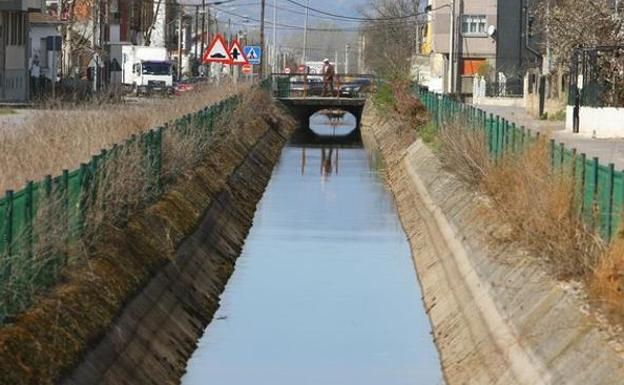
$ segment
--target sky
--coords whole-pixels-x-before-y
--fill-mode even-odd
[[[218,11],[217,16],[224,25],[230,20],[233,28],[244,29],[245,21],[241,16],[248,16],[247,26],[257,26],[261,9],[259,0],[220,0],[228,3],[210,7],[214,11]],[[305,17],[305,8],[292,3],[286,0],[266,0],[266,9],[265,13],[266,23],[266,32],[270,35],[272,30],[273,10],[273,5],[276,1],[278,10],[277,14],[278,24],[287,24],[303,28]],[[357,9],[365,4],[368,0],[312,0],[309,7],[332,13],[347,16],[361,16]],[[324,22],[333,22],[340,28],[350,28],[357,27],[358,23],[339,20],[333,20],[329,17],[310,11],[309,16],[309,26]],[[278,27],[278,35],[283,36],[298,30],[291,28],[282,28]],[[181,0],[182,4],[201,4],[201,0]],[[306,0],[292,0],[305,6]],[[206,0],[208,5],[216,0]]]

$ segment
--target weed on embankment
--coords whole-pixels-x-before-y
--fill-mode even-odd
[[[9,282],[0,282],[7,298],[15,298],[20,294],[37,295],[31,303],[25,302],[0,329],[0,384],[54,384],[81,360],[86,350],[95,344],[119,314],[120,309],[136,294],[163,265],[176,258],[175,249],[196,227],[210,204],[225,204],[214,200],[223,190],[230,190],[229,177],[246,158],[251,148],[273,127],[286,136],[292,123],[274,105],[269,95],[261,91],[247,91],[240,95],[239,105],[228,119],[218,119],[214,122],[213,133],[208,144],[173,136],[163,142],[163,195],[155,202],[151,201],[144,168],[136,167],[145,158],[141,146],[123,146],[125,153],[120,153],[103,167],[97,177],[102,179],[90,193],[84,236],[79,240],[68,242],[60,214],[62,205],[55,201],[44,202],[37,212],[36,226],[47,231],[36,231],[45,238],[37,238],[32,258],[26,259],[22,270],[12,270]],[[41,290],[36,273],[56,273],[59,281],[50,280],[51,288]],[[66,258],[65,264],[49,264],[58,254]],[[242,188],[241,201],[253,205]],[[181,149],[192,153],[180,153]]]
[[[162,125],[176,118],[199,110],[220,100],[246,89],[248,85],[223,84],[217,88],[210,85],[203,85],[190,92],[174,98],[154,99],[146,99],[139,103],[105,103],[95,102],[78,105],[66,104],[55,105],[54,108],[31,111],[20,124],[0,122],[0,191],[11,189],[16,190],[22,187],[27,180],[39,180],[47,174],[55,174],[64,169],[76,169],[81,162],[86,162],[103,148],[110,148],[135,134],[139,134]]]
[[[494,161],[489,152],[483,131],[467,128],[457,121],[451,121],[444,125],[437,134],[440,159],[446,168],[474,188],[486,194],[491,199],[488,207],[479,213],[490,219],[501,219],[511,227],[505,233],[505,241],[517,241],[543,261],[553,275],[562,280],[576,280],[584,283],[588,289],[589,301],[608,316],[612,323],[624,324],[624,233],[622,229],[612,242],[608,243],[600,236],[598,211],[590,224],[579,215],[581,203],[572,168],[567,166],[553,169],[547,138],[542,137],[521,151],[511,152]]]

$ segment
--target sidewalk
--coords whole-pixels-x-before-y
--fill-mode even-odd
[[[499,106],[489,105],[477,105],[476,107],[480,108],[485,111],[501,117],[533,131],[552,136],[558,143],[563,143],[569,149],[576,148],[578,153],[585,153],[589,159],[596,156],[604,166],[614,162],[616,170],[624,170],[624,138],[604,139],[594,139],[580,136],[565,130],[565,123],[561,121],[549,121],[536,119],[526,113],[524,109],[520,107]]]

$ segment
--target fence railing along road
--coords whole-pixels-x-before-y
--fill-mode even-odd
[[[615,170],[614,164],[602,165],[597,157],[590,158],[574,149],[566,148],[562,142],[558,144],[551,138],[549,150],[553,170],[566,169],[570,171],[576,180],[576,193],[578,198],[579,214],[590,225],[597,229],[604,240],[609,241],[616,235],[621,223],[624,206],[624,172]],[[416,90],[420,99],[432,116],[433,123],[437,130],[448,121],[457,119],[469,129],[477,128],[484,130],[491,157],[499,160],[504,154],[519,151],[534,141],[540,134],[525,127],[519,127],[514,123],[493,114],[489,114],[478,108],[458,102],[447,96],[434,93],[420,87]]]
[[[232,96],[216,104],[179,118],[166,125],[131,138],[122,143],[93,156],[90,162],[82,164],[75,170],[65,170],[56,177],[48,176],[38,182],[28,182],[21,191],[7,191],[0,201],[0,325],[10,315],[15,314],[29,305],[37,291],[50,285],[58,280],[61,268],[68,263],[68,253],[55,251],[61,249],[69,250],[71,244],[81,238],[85,230],[85,218],[104,179],[107,165],[129,149],[139,147],[141,156],[132,159],[145,177],[148,202],[156,200],[162,193],[163,140],[169,135],[192,135],[202,141],[211,140],[214,123],[217,118],[224,118],[231,113],[239,100],[239,96]],[[48,242],[63,243],[68,247],[47,244]],[[49,240],[50,232],[55,232],[55,240]],[[107,206],[107,201],[96,203]]]

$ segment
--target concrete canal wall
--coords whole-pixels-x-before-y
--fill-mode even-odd
[[[424,304],[429,315],[447,384],[503,385],[576,384],[624,384],[622,346],[606,332],[588,311],[582,296],[569,285],[551,279],[533,258],[519,247],[504,240],[504,226],[499,223],[487,223],[476,214],[486,198],[467,189],[457,178],[445,171],[431,149],[418,140],[413,132],[407,132],[396,125],[376,118],[374,111],[368,108],[363,121],[363,135],[368,145],[378,147],[386,162],[388,184],[395,196],[401,220],[411,245],[413,259],[422,288]]]
[[[0,330],[0,384],[85,384],[177,384],[184,371],[189,357],[218,306],[219,297],[233,269],[251,224],[257,203],[262,195],[282,148],[293,130],[293,122],[265,112],[216,140],[202,164],[169,191],[156,203],[131,219],[127,228],[106,234],[106,246],[94,251],[94,257],[86,265],[70,267],[67,282],[59,285],[13,323]]]

